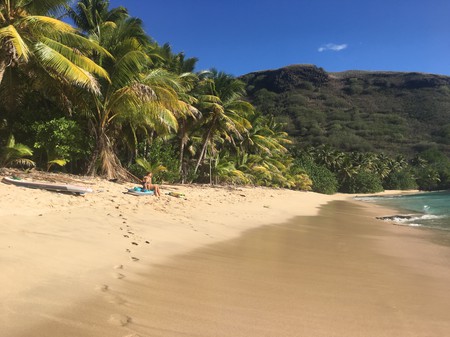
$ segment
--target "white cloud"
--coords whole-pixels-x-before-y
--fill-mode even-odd
[[[319,52],[328,51],[326,50],[336,51],[340,51],[345,49],[349,46],[346,44],[339,44],[330,43],[323,45],[318,49]]]

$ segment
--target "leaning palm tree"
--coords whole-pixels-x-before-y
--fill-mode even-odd
[[[193,173],[197,172],[205,157],[208,146],[213,150],[213,141],[216,135],[219,135],[222,140],[229,142],[234,142],[233,135],[238,138],[242,139],[242,135],[250,129],[251,125],[247,118],[254,110],[253,106],[242,99],[244,94],[244,84],[232,76],[222,72],[218,72],[213,70],[211,79],[206,87],[206,91],[199,102],[199,110],[202,111],[204,117],[201,123],[201,129],[204,130],[203,136],[203,144]]]
[[[0,83],[1,85],[6,69],[23,68],[32,72],[35,67],[43,70],[51,77],[58,81],[86,88],[94,92],[99,92],[98,83],[94,74],[104,78],[108,78],[107,72],[88,57],[90,52],[94,50],[103,55],[108,53],[96,43],[79,35],[73,27],[66,23],[50,16],[63,8],[68,2],[67,0],[48,0],[44,1],[32,0],[25,1],[17,0],[0,0]]]
[[[283,125],[276,122],[273,116],[263,116],[260,112],[256,112],[253,116],[250,116],[249,120],[252,126],[252,128],[245,135],[240,145],[242,152],[258,154],[265,154],[271,156],[279,154],[284,154],[288,152],[286,146],[292,143],[288,137],[288,135],[283,129]]]

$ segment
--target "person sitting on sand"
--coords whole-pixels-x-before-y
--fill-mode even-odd
[[[154,191],[154,193],[156,196],[160,196],[160,189],[158,185],[154,185],[152,182],[152,176],[153,176],[152,172],[147,172],[147,175],[144,176],[142,181],[143,187],[143,188],[147,190]]]

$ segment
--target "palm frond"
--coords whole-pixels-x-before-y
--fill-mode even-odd
[[[51,17],[45,16],[41,16],[35,15],[37,16],[28,15],[30,16],[26,16],[20,20],[18,20],[19,25],[23,25],[28,27],[28,28],[33,30],[35,33],[45,35],[51,34],[51,35],[55,34],[68,33],[75,33],[76,29],[69,24],[57,19]]]
[[[24,158],[33,154],[32,150],[28,146],[18,143],[16,143],[13,135],[10,135],[7,140],[6,145],[0,149],[0,166],[19,165],[30,167],[34,166],[34,162],[32,160]]]
[[[13,25],[9,25],[0,29],[0,41],[8,41],[14,47],[14,51],[18,58],[22,58],[25,62],[28,61],[30,52],[28,47],[24,40],[23,40],[21,36]]]
[[[159,172],[163,172],[167,171],[167,168],[159,163],[153,164],[143,158],[136,158],[136,164],[137,164],[141,167],[147,172],[151,172],[155,175],[159,173]]]
[[[110,81],[108,73],[104,69],[98,65],[93,61],[79,52],[74,52],[73,48],[71,48],[66,45],[56,41],[46,38],[42,38],[41,41],[46,45],[52,49],[56,51],[76,65],[81,68],[91,73],[94,73]]]
[[[69,82],[87,88],[93,92],[99,93],[98,83],[92,75],[69,60],[60,53],[43,43],[38,42],[34,47],[35,54],[38,56],[40,62],[45,68],[50,69],[55,73],[65,79]]]

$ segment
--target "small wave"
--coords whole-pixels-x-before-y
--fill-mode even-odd
[[[398,215],[388,216],[378,217],[376,218],[381,220],[388,221],[393,221],[397,223],[406,223],[410,224],[414,221],[430,220],[441,219],[445,217],[443,216],[429,214],[425,214],[421,215],[413,214],[412,215],[408,214],[409,215]]]
[[[373,202],[386,200],[393,199],[399,199],[408,197],[415,196],[415,194],[397,194],[393,195],[386,195],[378,196],[374,195],[360,196],[355,196],[354,199],[356,200],[369,202]]]
[[[424,227],[423,225],[415,223],[407,223],[397,222],[399,223],[395,223],[395,225],[399,226],[414,227]]]

